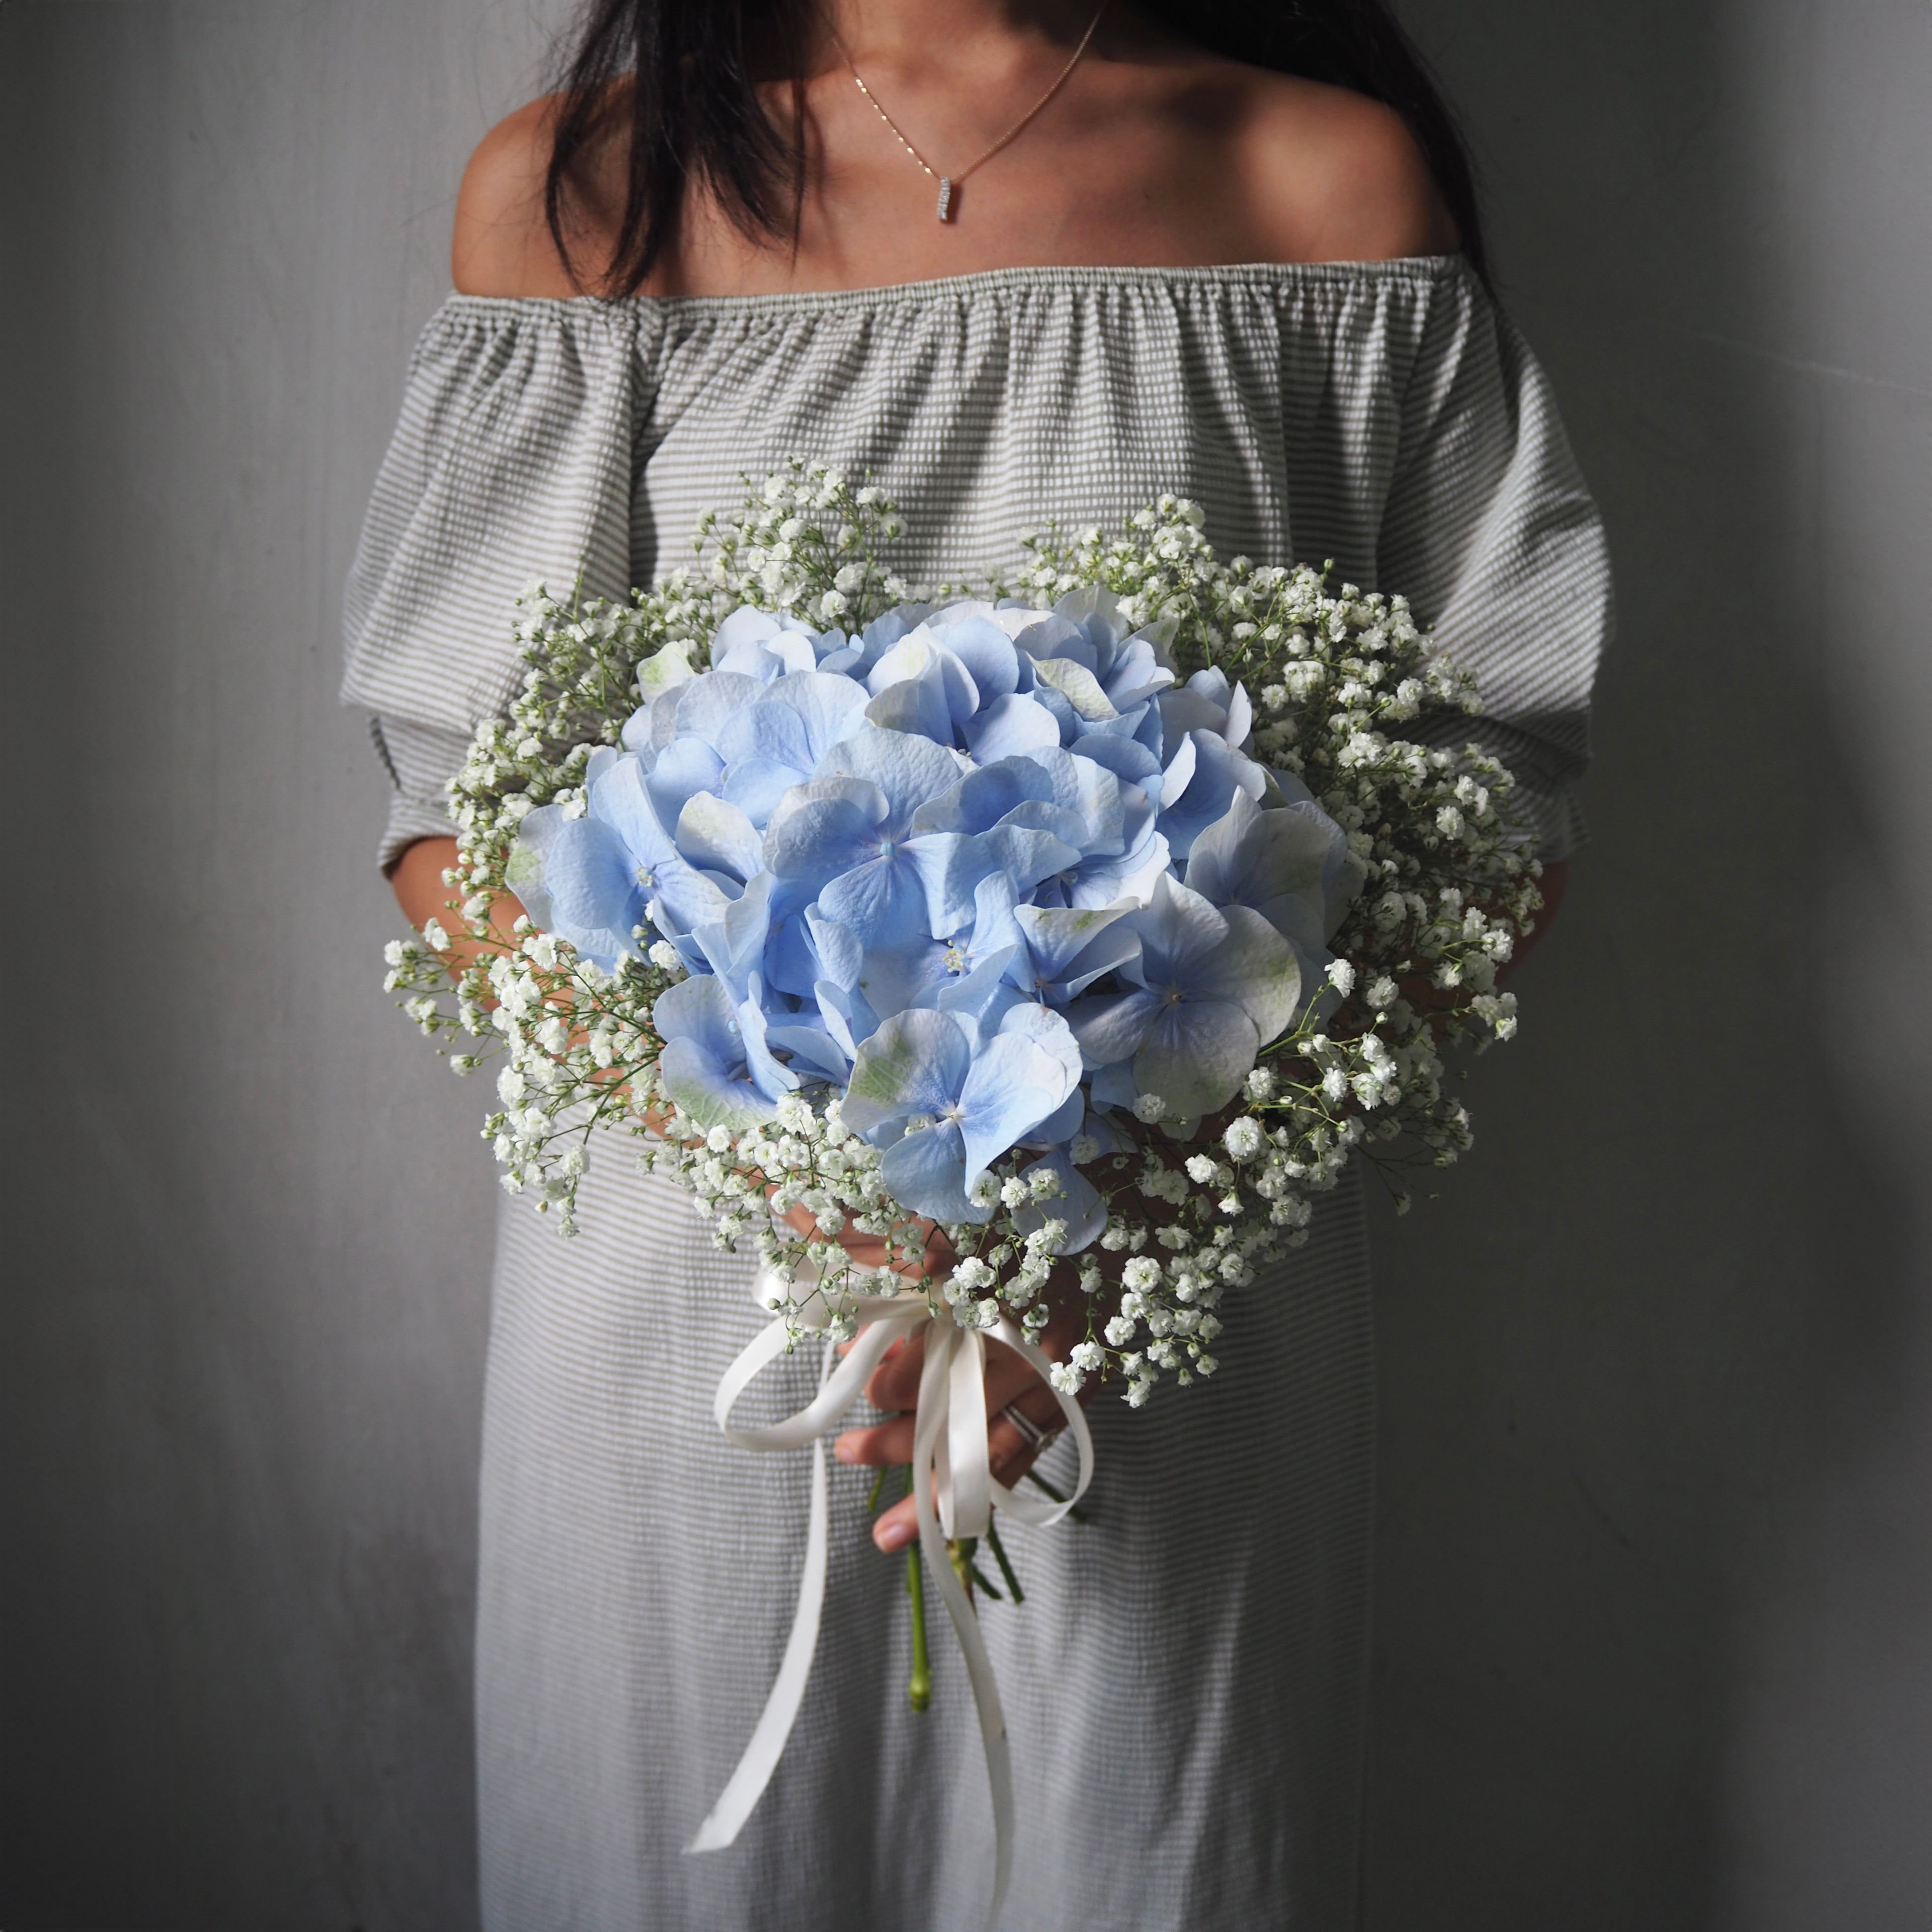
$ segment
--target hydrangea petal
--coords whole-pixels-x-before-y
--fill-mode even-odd
[[[967,1035],[955,1018],[930,1009],[910,1009],[884,1021],[859,1051],[842,1111],[847,1124],[862,1134],[885,1123],[916,1113],[938,1114],[952,1107],[968,1077],[972,1056]]]
[[[1051,1218],[1065,1221],[1068,1230],[1058,1251],[1065,1256],[1082,1252],[1104,1231],[1108,1216],[1106,1207],[1094,1184],[1076,1169],[1064,1151],[1057,1149],[1021,1172],[1022,1179],[1043,1172],[1056,1174],[1065,1190],[1061,1196],[1038,1203],[1030,1202],[1014,1211],[1012,1219],[1023,1235],[1034,1232]]]
[[[1090,995],[1076,1000],[1067,1010],[1065,1016],[1079,1046],[1084,1064],[1090,1071],[1131,1060],[1144,1041],[1161,1002],[1157,995],[1143,988],[1113,994]]]
[[[992,1208],[974,1205],[964,1192],[966,1163],[962,1132],[956,1124],[946,1120],[905,1135],[885,1150],[880,1165],[881,1178],[896,1198],[914,1212],[944,1223],[983,1222],[991,1218]]]
[[[942,624],[935,619],[932,626],[947,649],[958,657],[973,679],[981,706],[1018,690],[1020,673],[1018,655],[1008,635],[995,623],[980,614],[968,614]]]
[[[662,824],[674,824],[685,802],[700,790],[716,790],[722,784],[724,767],[722,760],[709,744],[694,736],[679,736],[656,755],[645,786],[656,816]]]
[[[1262,1043],[1254,1022],[1241,1006],[1231,1001],[1192,1000],[1160,1004],[1132,1066],[1141,1090],[1162,1095],[1171,1112],[1193,1118],[1213,1112],[1234,1098]]]
[[[975,758],[982,764],[1047,747],[1058,748],[1062,741],[1060,722],[1031,695],[1013,694],[992,700],[965,726],[964,735]]]
[[[940,746],[951,746],[956,722],[936,652],[919,675],[890,682],[867,704],[865,716],[870,724],[881,729],[916,736]]]
[[[598,819],[584,817],[565,820],[557,826],[544,854],[544,880],[556,929],[568,938],[575,932],[601,929],[628,933],[642,916],[645,898],[637,882],[631,853],[618,832]]]
[[[848,775],[871,781],[889,801],[886,824],[892,836],[903,836],[916,808],[950,788],[961,775],[962,764],[952,752],[931,740],[867,724],[830,749],[813,774],[814,778]]]
[[[700,791],[686,801],[677,820],[676,840],[680,854],[693,865],[727,873],[740,882],[747,881],[764,868],[762,842],[748,816],[736,806],[710,793]]]
[[[964,1138],[968,1186],[986,1168],[1064,1102],[1072,1082],[1064,1062],[1021,1034],[1003,1032],[988,1042],[973,1060],[958,1096],[959,1120]]]
[[[1294,949],[1260,914],[1241,905],[1223,908],[1220,916],[1226,922],[1227,936],[1223,944],[1195,966],[1188,985],[1190,1000],[1224,999],[1245,1009],[1264,1045],[1290,1023],[1300,999],[1301,975]]]
[[[758,1091],[748,1078],[733,1074],[692,1040],[680,1040],[668,1043],[658,1061],[659,1078],[667,1096],[702,1126],[723,1126],[735,1132],[774,1117],[776,1104]]]

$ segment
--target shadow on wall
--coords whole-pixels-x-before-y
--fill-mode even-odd
[[[1878,210],[1838,226],[1838,260],[1797,238],[1863,158],[1842,128],[1881,110],[1915,115],[1932,77],[1922,8],[1786,4],[1746,10],[1660,0],[1419,0],[1405,10],[1462,106],[1489,187],[1508,304],[1552,370],[1584,468],[1606,509],[1618,575],[1620,638],[1602,685],[1588,806],[1594,833],[1550,945],[1523,973],[1524,1036],[1473,1076],[1478,1154],[1410,1219],[1377,1230],[1383,1380],[1376,1742],[1367,1922],[1379,1932],[1663,1932],[1723,1924],[1758,1932],[1869,1932],[1932,1919],[1932,1850],[1913,1818],[1932,1782],[1932,1582],[1928,1576],[1925,1324],[1912,1300],[1928,1240],[1891,1142],[1926,1125],[1870,1032],[1910,1053],[1911,978],[1868,991],[1880,936],[1911,960],[1894,899],[1926,876],[1924,793],[1907,724],[1878,734],[1850,711],[1848,688],[1928,722],[1909,680],[1923,632],[1912,574],[1928,491],[1925,352],[1895,330],[1820,357],[1814,313],[1853,285],[1867,307],[1923,316],[1923,260],[1899,261]],[[1899,182],[1932,190],[1923,140]]]

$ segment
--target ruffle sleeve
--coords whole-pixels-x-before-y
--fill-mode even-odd
[[[476,724],[502,704],[517,668],[512,633],[516,597],[536,578],[559,591],[580,581],[585,596],[622,597],[629,590],[640,316],[638,305],[451,297],[427,326],[413,356],[398,424],[377,479],[346,591],[344,701],[370,710],[378,749],[397,790],[380,855],[386,865],[412,839],[447,832],[442,786],[457,767]]]
[[[1544,374],[1519,334],[1471,274],[1438,285],[1419,320],[1420,335],[1402,392],[1400,438],[1382,518],[1377,566],[1381,587],[1403,592],[1447,652],[1476,674],[1486,712],[1448,735],[1480,741],[1515,772],[1520,807],[1535,825],[1544,860],[1565,858],[1583,842],[1585,828],[1575,788],[1588,760],[1588,695],[1613,622],[1610,567],[1600,516],[1578,470]]]

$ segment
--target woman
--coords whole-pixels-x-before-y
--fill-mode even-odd
[[[1222,554],[1334,561],[1341,577],[1403,592],[1484,680],[1491,743],[1520,772],[1552,862],[1574,843],[1586,700],[1608,610],[1601,536],[1536,367],[1485,293],[1474,199],[1448,121],[1378,0],[1198,8],[904,0],[600,0],[563,92],[512,117],[478,151],[458,205],[453,296],[424,334],[351,586],[348,697],[368,706],[398,793],[382,854],[413,920],[441,910],[449,854],[440,788],[510,675],[509,601],[532,574],[613,596],[678,558],[698,514],[794,452],[876,473],[907,512],[908,575],[958,574],[1001,563],[1033,522],[1117,522],[1166,489],[1198,499]],[[934,1712],[907,1712],[902,1561],[909,1503],[867,1525],[866,1466],[835,1485],[834,1565],[816,1676],[784,1761],[735,1848],[679,1856],[749,1734],[784,1640],[804,1523],[804,1460],[740,1456],[711,1424],[711,1388],[758,1324],[746,1264],[714,1253],[682,1200],[608,1148],[581,1196],[582,1237],[568,1247],[514,1203],[502,1223],[485,1414],[478,1695],[484,1920],[492,1932],[976,1926],[988,1887],[991,1834],[968,1694],[942,1646]],[[1012,1538],[1029,1600],[983,1612],[1007,1698],[1022,1803],[1012,1928],[1337,1928],[1354,1923],[1362,1772],[1372,1422],[1370,1308],[1359,1200],[1344,1190],[1289,1267],[1229,1300],[1222,1374],[1135,1416],[1106,1398],[1092,1412],[1100,1467],[1086,1523]],[[842,1461],[904,1460],[904,1414],[840,1438]],[[888,1419],[910,1404],[914,1376],[893,1363],[868,1391]],[[1006,1419],[994,1434],[1010,1474],[1027,1452]],[[810,1366],[772,1398],[799,1406]]]

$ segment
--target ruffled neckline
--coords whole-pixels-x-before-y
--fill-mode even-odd
[[[1004,268],[919,281],[832,290],[730,296],[518,297],[475,296],[452,291],[445,308],[484,314],[607,315],[627,311],[682,316],[837,314],[1009,298],[1033,293],[1136,290],[1186,292],[1245,288],[1430,285],[1471,274],[1465,256],[1453,254],[1366,261],[1239,264],[1204,266],[1030,266]]]

